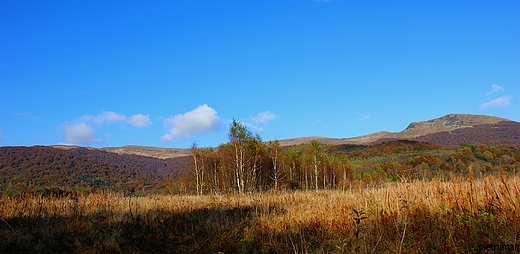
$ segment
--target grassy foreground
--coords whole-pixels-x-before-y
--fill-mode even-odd
[[[164,195],[140,197],[125,197],[120,194],[95,194],[70,198],[48,198],[36,197],[16,198],[0,197],[0,253],[246,253],[473,253],[501,249],[506,253],[520,252],[520,215],[517,209],[520,205],[520,177],[490,176],[478,180],[454,178],[449,181],[438,180],[389,183],[378,188],[366,188],[352,187],[346,191],[288,192],[242,195],[182,196]]]

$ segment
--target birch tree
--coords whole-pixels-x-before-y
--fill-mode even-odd
[[[316,140],[312,140],[310,144],[310,146],[312,153],[312,159],[314,172],[315,182],[315,190],[318,190],[319,166],[318,168],[319,161],[322,155],[322,148],[321,144],[317,141]]]
[[[272,173],[270,177],[273,181],[274,187],[277,190],[279,186],[280,181],[284,179],[285,175],[283,174],[281,165],[283,161],[284,153],[284,151],[277,140],[275,141],[269,141],[268,146],[269,157],[270,157],[272,165]]]
[[[202,170],[204,162],[198,160],[201,160],[201,154],[199,150],[196,142],[193,142],[191,149],[194,164],[193,165],[195,173],[196,183],[196,189],[197,195],[202,195],[203,175],[203,170]]]
[[[243,194],[245,189],[246,183],[245,172],[246,168],[246,152],[248,140],[250,140],[252,136],[251,132],[240,122],[234,119],[233,120],[229,132],[229,139],[234,149],[235,154],[235,165],[234,172],[237,189],[239,194]]]

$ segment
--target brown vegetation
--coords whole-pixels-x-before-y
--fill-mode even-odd
[[[508,248],[518,246],[520,230],[518,206],[520,208],[520,177],[492,176],[475,179],[470,169],[469,178],[453,177],[449,179],[418,180],[406,182],[386,183],[380,186],[364,188],[354,184],[344,191],[273,192],[237,195],[178,196],[168,195],[154,195],[143,197],[125,196],[113,193],[103,193],[80,196],[75,199],[36,196],[21,198],[0,197],[0,252],[7,253],[215,253],[440,253],[478,253],[488,244],[499,244]]]
[[[10,192],[12,194],[26,193],[41,190],[48,187],[57,186],[63,189],[71,189],[85,194],[102,189],[110,189],[114,191],[133,190],[146,190],[151,191],[155,188],[162,188],[167,180],[176,180],[189,165],[187,157],[183,157],[167,159],[161,159],[143,156],[124,154],[120,155],[96,149],[80,148],[73,148],[67,150],[41,146],[31,147],[0,147],[0,193]]]
[[[520,145],[520,123],[511,121],[504,121],[496,124],[480,125],[470,128],[457,129],[450,132],[441,132],[418,137],[413,140],[433,143],[448,147],[457,147],[461,144],[482,144],[505,145]]]

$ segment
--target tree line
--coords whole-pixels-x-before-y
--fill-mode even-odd
[[[229,142],[214,148],[199,148],[195,142],[191,150],[191,174],[177,180],[171,193],[196,193],[200,195],[214,193],[244,193],[260,191],[287,189],[297,190],[344,189],[353,184],[379,184],[385,181],[399,181],[403,179],[430,179],[434,177],[444,177],[452,174],[467,175],[470,165],[478,176],[502,172],[514,174],[520,166],[520,148],[515,146],[477,145],[462,144],[459,148],[450,148],[426,142],[404,140],[390,141],[371,146],[351,145],[324,145],[314,140],[307,144],[282,148],[278,141],[263,142],[259,134],[254,134],[241,122],[233,120],[228,133]]]
[[[228,133],[229,142],[221,145],[216,148],[199,148],[195,142],[191,149],[192,157],[191,161],[192,179],[186,179],[188,185],[195,186],[194,191],[199,195],[211,193],[227,193],[231,192],[241,194],[249,192],[264,191],[272,189],[291,189],[310,190],[342,188],[352,179],[353,175],[351,166],[347,157],[343,155],[339,156],[330,155],[324,151],[323,146],[315,140],[304,146],[299,146],[288,149],[281,147],[278,141],[263,142],[261,137],[257,134],[253,134],[244,124],[234,119]]]

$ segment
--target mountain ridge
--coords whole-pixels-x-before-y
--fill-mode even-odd
[[[515,123],[520,125],[520,123],[503,118],[492,116],[468,114],[447,114],[447,115],[437,118],[424,121],[412,122],[402,131],[396,132],[381,131],[365,135],[349,138],[333,138],[319,137],[313,138],[318,142],[326,144],[345,144],[368,145],[393,140],[405,139],[414,140],[420,137],[437,133],[449,132],[467,128],[472,128],[476,126],[490,125],[490,128],[502,122]],[[312,137],[300,137],[300,138],[280,140],[280,144],[283,146],[298,145],[304,143],[300,141],[309,141],[313,139]],[[431,138],[430,142],[436,143]]]

